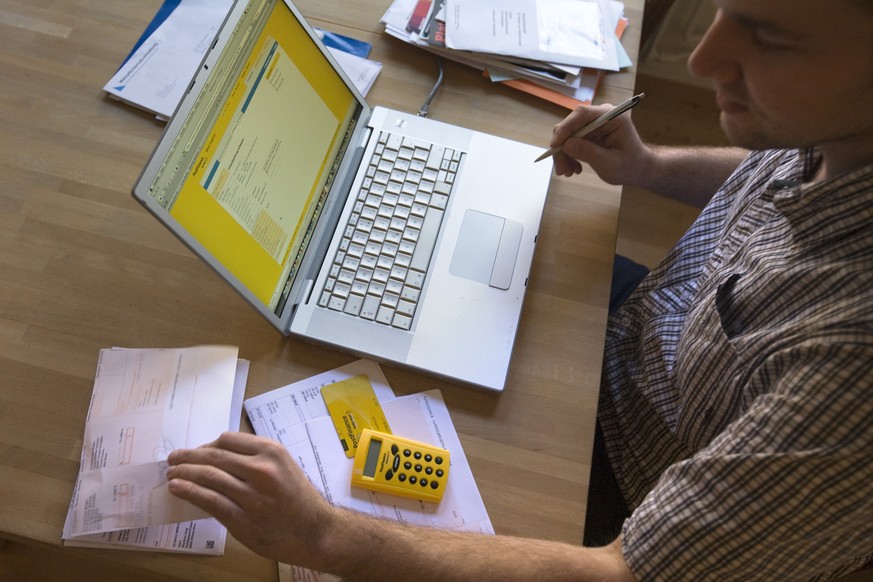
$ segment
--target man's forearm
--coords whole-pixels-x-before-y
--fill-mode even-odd
[[[337,510],[335,518],[319,544],[322,563],[313,564],[316,569],[321,568],[359,580],[407,580],[430,581],[473,580],[477,582],[526,580],[634,580],[621,555],[620,542],[601,548],[590,548],[542,540],[455,532],[410,526],[378,519],[344,510]]]
[[[651,146],[652,156],[651,162],[647,165],[643,182],[636,185],[700,208],[704,206],[747,155],[748,151],[741,148],[727,147],[687,147]]]

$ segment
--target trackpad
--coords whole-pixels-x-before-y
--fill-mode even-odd
[[[466,210],[450,266],[450,274],[482,283],[500,289],[509,289],[523,230],[523,224],[474,210]]]

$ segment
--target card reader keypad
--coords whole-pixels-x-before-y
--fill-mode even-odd
[[[407,482],[412,485],[417,485],[424,489],[431,489],[435,491],[444,486],[446,474],[446,468],[445,461],[442,456],[414,451],[408,448],[401,449],[394,443],[391,448],[392,462],[392,467],[385,472],[385,479],[389,482],[395,478],[401,482]]]
[[[327,280],[318,300],[319,306],[406,330],[410,330],[445,211],[465,154],[450,148],[384,132],[380,136],[335,257]]]

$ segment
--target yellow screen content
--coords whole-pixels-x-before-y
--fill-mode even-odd
[[[325,183],[325,175],[345,133],[347,121],[357,102],[297,21],[280,0],[276,5],[236,81],[170,212],[203,245],[260,300],[274,310],[313,213],[313,206]]]

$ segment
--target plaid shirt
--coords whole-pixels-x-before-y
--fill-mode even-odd
[[[682,239],[609,322],[599,415],[611,464],[633,515],[623,524],[623,555],[640,580],[751,580],[826,579],[856,568],[873,558],[873,164],[835,179],[805,185],[820,159],[815,150],[754,152],[740,165]]]

